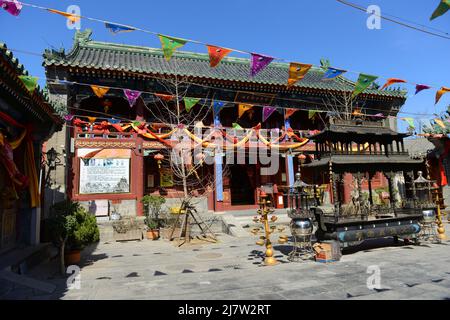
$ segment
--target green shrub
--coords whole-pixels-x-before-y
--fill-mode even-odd
[[[96,222],[96,218],[84,209],[79,203],[67,200],[54,204],[51,208],[51,216],[48,222],[51,235],[54,243],[58,246],[61,260],[61,273],[65,274],[64,257],[65,250],[81,250],[88,245],[99,241],[99,230]]]
[[[146,218],[145,223],[149,230],[157,229],[161,227],[161,221],[160,216],[162,212],[162,205],[166,202],[165,198],[161,196],[149,195],[145,195],[141,201],[144,205]]]

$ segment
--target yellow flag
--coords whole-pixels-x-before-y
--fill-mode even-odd
[[[440,126],[445,129],[446,129],[446,125],[444,123],[441,119],[435,119],[434,121]]]
[[[436,95],[436,100],[435,104],[437,104],[440,100],[442,96],[446,93],[450,92],[450,88],[447,87],[443,87],[439,90],[438,91]]]
[[[253,107],[253,105],[245,104],[240,104],[239,106],[238,115],[239,113],[239,118],[241,118],[245,112],[246,112],[252,109]]]
[[[65,17],[73,23],[73,24],[79,21],[80,20],[80,16],[65,12],[52,9],[46,9],[50,12],[61,15]]]
[[[90,124],[96,123],[94,122],[98,119],[95,117],[87,117],[89,121]]]
[[[109,88],[107,87],[103,87],[92,85],[91,86],[91,87],[93,91],[96,95],[97,97],[102,98],[104,97],[109,90]]]
[[[308,72],[312,67],[312,65],[310,64],[295,63],[291,63],[289,68],[289,72],[288,87],[292,86],[297,82],[303,79]]]

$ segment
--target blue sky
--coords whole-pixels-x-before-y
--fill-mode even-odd
[[[334,0],[236,0],[222,1],[200,0],[183,1],[107,0],[29,0],[24,2],[65,11],[69,5],[79,5],[82,15],[127,24],[161,33],[278,57],[293,61],[318,64],[321,58],[327,57],[335,67],[377,75],[383,78],[378,81],[382,85],[387,77],[401,78],[416,83],[428,84],[437,87],[450,85],[449,73],[450,67],[449,51],[450,41],[407,29],[383,20],[381,30],[369,30],[366,26],[367,14],[343,5]],[[9,48],[39,53],[50,47],[70,49],[74,31],[66,28],[66,18],[25,6],[19,17],[14,17],[3,11],[0,12],[0,41],[6,42]],[[429,18],[440,0],[417,1],[405,0],[350,0],[364,7],[374,4],[379,5],[383,14],[390,14],[431,27],[450,32],[450,13],[430,22]],[[157,37],[139,32],[125,33],[114,36],[99,23],[83,20],[81,29],[92,28],[94,40],[158,47],[160,43]],[[414,87],[407,85],[410,97],[403,108],[402,112],[431,114],[445,111],[450,103],[450,94],[445,95],[435,108],[434,103],[436,90],[427,90],[414,97]],[[16,52],[14,53],[33,75],[44,77],[42,57]],[[183,50],[206,52],[203,46],[188,44]],[[403,115],[418,118],[430,118],[426,116]],[[357,76],[350,73],[349,78]],[[407,127],[402,123],[400,129]]]

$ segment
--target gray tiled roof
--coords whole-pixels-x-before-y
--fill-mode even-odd
[[[177,51],[169,62],[165,60],[161,49],[92,41],[90,37],[92,33],[88,30],[77,34],[74,46],[67,55],[62,52],[48,51],[44,53],[44,67],[57,66],[87,68],[97,70],[119,71],[161,75],[178,75],[209,79],[224,80],[272,85],[287,85],[289,63],[272,63],[255,77],[250,77],[250,59],[227,57],[223,59],[220,65],[215,68],[210,67],[208,54]],[[303,80],[297,83],[295,87],[300,88],[343,91],[350,92],[354,90],[354,82],[342,77],[326,81],[321,80],[325,71],[320,68],[313,67]],[[394,90],[385,90],[367,89],[364,94],[405,99],[406,91]]]

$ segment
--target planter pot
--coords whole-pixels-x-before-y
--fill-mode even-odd
[[[79,250],[71,250],[73,251],[66,252],[65,255],[65,262],[66,266],[72,265],[76,265],[80,263],[81,259],[81,251]]]
[[[155,240],[159,239],[160,235],[160,233],[158,229],[153,229],[155,230],[147,230],[147,239],[151,240]]]

